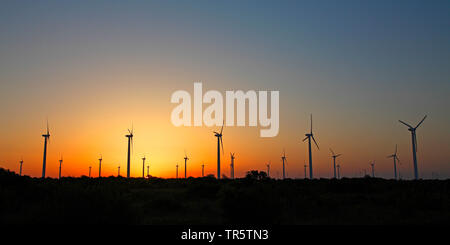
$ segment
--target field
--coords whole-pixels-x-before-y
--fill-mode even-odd
[[[131,179],[112,177],[98,179],[83,177],[79,178],[45,179],[22,177],[0,168],[0,224],[74,223],[79,224],[167,224],[187,225],[234,224],[427,224],[450,224],[450,180],[397,181],[373,178],[344,179],[338,180],[321,179],[315,180],[279,180],[269,179],[256,173],[250,174],[245,178],[234,180],[217,180],[213,178],[163,179],[153,178],[149,179],[135,178]]]

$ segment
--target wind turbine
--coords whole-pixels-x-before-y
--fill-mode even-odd
[[[22,176],[22,171],[23,159],[22,157],[19,163],[20,163],[20,168],[19,175]]]
[[[202,169],[202,177],[204,177],[204,164],[201,165]]]
[[[147,178],[149,178],[150,177],[149,172],[149,165],[147,165]]]
[[[399,158],[397,156],[397,145],[396,143],[395,150],[394,154],[393,154],[389,156],[386,157],[389,158],[393,158],[394,168],[394,176],[395,180],[399,179],[397,177],[397,161],[400,162]]]
[[[375,170],[374,169],[375,161],[372,161],[374,162],[369,163],[371,167],[372,173],[372,177],[375,178]]]
[[[303,141],[308,140],[308,144],[309,158],[309,167],[310,179],[313,179],[313,175],[312,160],[312,156],[311,141],[311,137],[318,149],[319,150],[320,150],[318,145],[313,135],[312,126],[312,113],[310,117],[311,122],[310,133],[305,134],[306,137],[303,140]]]
[[[333,161],[334,173],[334,178],[336,178],[336,158],[342,155],[343,154],[335,154],[331,148],[330,149],[330,150],[332,154]]]
[[[283,179],[285,179],[286,176],[285,171],[285,160],[286,162],[285,150],[283,150],[283,154],[281,158],[282,159],[282,163],[283,173],[282,171],[283,175]]]
[[[224,155],[223,144],[222,137],[223,127],[223,123],[220,132],[221,133],[219,133],[215,131],[213,132],[215,136],[216,138],[217,136],[217,178],[220,179],[220,149],[222,145],[222,152]]]
[[[120,166],[118,166],[118,177],[120,177]]]
[[[44,137],[44,148],[43,161],[42,178],[45,178],[46,171],[46,167],[47,149],[47,145],[49,141],[50,135],[49,131],[48,120],[47,121],[47,130],[46,134],[43,134],[42,137]]]
[[[178,167],[179,167],[177,163],[176,168],[176,179],[178,179]]]
[[[270,160],[269,163],[265,166],[267,166],[267,177],[271,178],[270,177]]]
[[[184,171],[185,169],[184,174],[186,180],[187,177],[187,160],[189,160],[189,157],[188,159],[187,155],[185,151],[185,156],[184,159],[185,163],[185,167]]]
[[[338,163],[337,168],[337,179],[340,179],[340,166]]]
[[[93,167],[89,166],[89,178],[91,178],[91,168]]]
[[[101,176],[101,165],[103,158],[102,160],[102,156],[101,154],[99,160],[98,158],[99,162],[99,179]]]
[[[61,179],[61,170],[63,159],[62,154],[61,157],[59,161],[59,179]]]
[[[304,179],[308,178],[307,177],[307,166],[305,163],[304,168]]]
[[[231,160],[230,169],[230,175],[231,179],[234,179],[234,165],[235,153],[230,153]]]
[[[414,174],[416,181],[418,178],[418,170],[416,154],[417,150],[417,143],[416,134],[416,130],[423,122],[426,119],[427,115],[425,115],[423,119],[415,126],[417,127],[412,127],[412,126],[400,120],[398,121],[401,123],[407,126],[409,131],[411,132],[412,140],[412,146],[413,158],[414,170]]]
[[[128,134],[124,136],[128,138],[128,144],[127,161],[127,178],[130,178],[130,167],[131,147],[133,140],[133,127],[132,125],[132,130],[128,129],[129,134]]]
[[[144,157],[142,158],[143,162],[142,169],[142,178],[145,178],[145,162],[146,158],[144,154]]]

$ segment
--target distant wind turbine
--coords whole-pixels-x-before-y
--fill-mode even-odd
[[[126,138],[127,136],[128,142],[127,160],[127,178],[130,178],[130,174],[131,154],[131,148],[133,141],[133,127],[132,125],[132,130],[128,129],[129,134],[125,135]]]
[[[267,166],[267,177],[271,178],[270,177],[270,160],[269,163],[265,166]]]
[[[337,168],[337,179],[340,179],[340,166],[338,163]]]
[[[99,160],[98,158],[99,162],[99,179],[101,176],[101,165],[103,158],[102,160],[102,156],[101,154]]]
[[[20,168],[19,175],[22,176],[22,171],[23,159],[22,157],[19,163],[20,163]]]
[[[307,177],[307,166],[305,163],[304,168],[304,179],[308,178]]]
[[[178,179],[178,169],[179,165],[177,163],[176,168],[176,179]]]
[[[375,163],[375,161],[372,161],[374,162],[369,163],[371,167],[372,172],[372,176],[374,179],[375,175],[375,171],[374,169]]]
[[[46,167],[47,149],[47,145],[49,141],[50,135],[49,131],[48,120],[47,121],[47,130],[46,134],[43,134],[42,137],[44,137],[44,148],[43,161],[42,178],[45,178],[46,172]]]
[[[336,158],[342,155],[343,154],[335,154],[331,148],[330,149],[330,150],[332,154],[333,161],[334,173],[334,178],[336,178]]]
[[[230,153],[231,160],[230,169],[230,175],[231,179],[234,179],[234,165],[235,153]]]
[[[187,177],[187,160],[189,160],[189,157],[188,159],[187,155],[185,151],[185,155],[184,159],[185,163],[184,174],[185,180]]]
[[[283,150],[283,154],[281,158],[282,160],[282,169],[283,179],[287,178],[286,177],[285,170],[285,163],[287,159],[286,158],[285,154],[285,150]]]
[[[89,178],[91,178],[91,168],[93,167],[89,166]]]
[[[149,165],[147,165],[147,178],[149,178],[150,177],[149,172]]]
[[[120,166],[118,166],[118,177],[120,177]]]
[[[220,132],[221,133],[219,133],[215,131],[213,132],[215,136],[216,138],[217,136],[217,179],[220,179],[220,149],[222,145],[222,154],[224,154],[223,145],[222,137],[223,127],[223,123]]]
[[[59,161],[59,179],[61,179],[61,170],[63,159],[62,154],[61,157]]]
[[[416,153],[417,151],[417,143],[416,134],[416,130],[423,122],[426,118],[427,116],[425,115],[423,119],[415,126],[417,127],[412,127],[412,126],[400,120],[398,121],[401,123],[407,126],[409,131],[411,132],[412,140],[412,148],[413,156],[414,172],[414,176],[417,181],[418,177],[418,170]]]
[[[309,169],[310,179],[313,179],[313,175],[312,158],[311,140],[312,137],[312,139],[319,150],[320,150],[318,145],[314,137],[312,127],[312,113],[310,117],[311,124],[310,129],[310,133],[305,134],[306,137],[303,140],[303,141],[308,140],[308,144],[309,158]]]
[[[206,165],[202,164],[201,167],[202,165],[202,177],[204,177],[204,166]]]
[[[145,162],[146,158],[144,154],[144,157],[142,158],[143,162],[142,169],[142,178],[145,178]]]
[[[389,158],[393,158],[394,173],[394,177],[396,181],[398,179],[397,174],[397,161],[400,162],[400,161],[397,155],[397,145],[396,143],[395,150],[394,154],[393,154],[389,156],[386,157]]]

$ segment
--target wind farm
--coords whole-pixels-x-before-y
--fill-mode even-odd
[[[414,1],[406,3],[394,1],[344,2],[262,1],[175,1],[88,2],[81,1],[5,1],[0,9],[0,112],[3,116],[0,125],[0,224],[91,224],[95,225],[126,224],[175,225],[179,227],[210,225],[250,226],[307,225],[450,224],[450,219],[450,142],[448,105],[450,101],[450,47],[449,43],[450,1]],[[271,232],[269,240],[280,235]]]

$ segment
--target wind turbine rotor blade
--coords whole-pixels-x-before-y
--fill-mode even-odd
[[[333,156],[335,156],[335,154],[331,148],[329,148]]]
[[[410,128],[414,128],[412,126],[406,123],[401,120],[399,120],[399,122],[405,125]]]
[[[418,128],[423,122],[427,117],[427,115],[425,115],[423,119],[419,122],[415,128]]]
[[[222,148],[222,152],[224,156],[224,148],[223,143],[222,136],[220,136],[220,140]]]
[[[313,126],[312,121],[312,113],[310,116],[310,133],[312,134],[313,129],[312,124]]]
[[[308,136],[306,136],[302,141],[304,142],[307,138],[308,140]]]
[[[397,145],[396,143],[395,150],[395,154],[394,152],[395,156],[397,153]]]
[[[223,131],[224,121],[221,128],[220,134],[222,134]]]
[[[319,150],[320,150],[320,149],[314,137],[315,136],[311,136],[315,144]]]
[[[342,155],[343,154],[340,154],[336,155],[336,157],[338,157]]]

